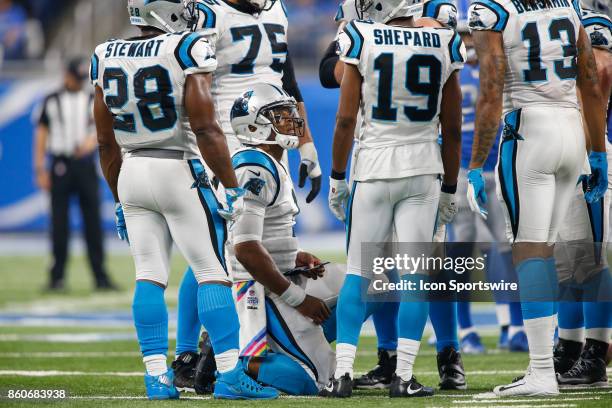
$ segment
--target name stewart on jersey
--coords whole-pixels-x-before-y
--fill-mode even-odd
[[[440,36],[436,33],[422,32],[422,33],[412,30],[411,31],[392,28],[384,29],[377,28],[373,30],[374,44],[379,45],[413,46],[436,48],[441,48],[441,41]]]
[[[536,4],[532,5],[524,3],[520,0],[510,0],[516,9],[519,14],[526,12],[538,11],[540,10],[553,8],[572,7],[569,1],[565,0],[551,0],[549,5],[546,4],[546,2],[539,0]]]
[[[119,57],[145,57],[143,58],[157,57],[160,51],[160,47],[164,40],[162,39],[153,39],[145,42],[137,41],[139,42],[127,41],[115,41],[108,43],[104,58]]]

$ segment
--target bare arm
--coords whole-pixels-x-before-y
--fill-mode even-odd
[[[113,127],[114,119],[111,113],[105,103],[102,89],[98,86],[95,87],[94,108],[94,116],[97,133],[98,149],[102,171],[116,202],[119,202],[119,198],[117,188],[118,179],[122,163],[121,149],[116,141]]]
[[[587,138],[587,143],[593,151],[605,152],[605,122],[607,101],[602,94],[602,88],[599,79],[598,71],[603,74],[611,68],[599,63],[596,59],[593,50],[591,46],[589,37],[583,27],[580,27],[578,42],[578,73],[577,84],[580,98],[583,108],[582,112],[585,120],[585,131]],[[610,79],[608,76],[608,88],[604,90],[610,95]]]
[[[289,280],[284,277],[278,269],[276,265],[267,251],[259,241],[249,241],[237,244],[234,248],[237,260],[247,269],[254,279],[279,296],[287,290],[290,284]]]
[[[214,102],[210,90],[211,73],[188,75],[185,87],[185,108],[190,121],[191,127],[196,136],[199,149],[205,161],[224,186],[228,188],[234,188],[238,186],[237,179],[231,164],[230,154],[227,145],[226,139],[216,119]]]
[[[300,117],[304,120],[304,136],[300,140],[300,146],[304,145],[304,144],[313,142],[312,134],[309,126],[307,114],[305,104],[304,102],[298,102],[297,106]]]
[[[345,172],[353,142],[356,120],[361,100],[361,87],[363,79],[357,67],[349,64],[345,64],[344,73],[341,85],[341,92],[338,111],[337,113],[332,152],[332,169],[339,173]]]
[[[36,178],[36,183],[39,188],[46,191],[50,189],[50,180],[49,173],[47,170],[45,162],[47,142],[49,129],[46,125],[41,124],[37,126],[35,134],[34,153],[34,170]]]
[[[473,38],[475,47],[480,63],[480,85],[479,96],[476,109],[475,132],[470,169],[482,167],[488,156],[494,143],[499,127],[502,111],[502,102],[506,69],[506,58],[503,48],[502,33],[490,31],[473,31]]]
[[[462,113],[461,100],[462,102],[462,95],[459,78],[459,71],[454,71],[446,83],[443,89],[440,122],[441,120],[442,146],[442,156],[444,168],[444,185],[453,186],[457,184],[461,158]]]

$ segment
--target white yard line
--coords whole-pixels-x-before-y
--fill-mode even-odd
[[[529,403],[542,402],[551,402],[551,398],[531,398],[527,399],[499,399],[505,403],[523,403],[528,401]],[[468,401],[462,400],[453,400],[452,402],[455,404],[490,404],[492,399],[475,400],[477,399]],[[600,400],[601,398],[596,396],[594,397],[570,397],[562,396],[562,402],[579,401],[596,400]]]

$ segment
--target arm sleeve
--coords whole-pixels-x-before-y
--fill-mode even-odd
[[[282,79],[283,89],[299,103],[304,101],[296,79],[295,74],[294,67],[289,52],[287,51],[286,61],[285,61],[283,69],[283,74]]]
[[[263,236],[266,205],[257,200],[246,198],[244,201],[244,211],[234,225],[232,231],[232,244],[234,245],[250,241],[261,241]]]
[[[493,0],[479,0],[474,2],[473,2],[468,11],[469,19],[469,26],[470,30],[483,30],[503,32],[507,24],[509,17],[509,13],[498,3]]]
[[[364,40],[363,36],[359,30],[355,21],[353,21],[346,25],[343,32],[338,36],[338,52],[341,60],[345,63],[360,67],[360,63]]]
[[[333,41],[328,47],[321,61],[319,68],[319,76],[321,84],[324,88],[339,88],[340,85],[337,81],[335,77],[335,69],[336,65],[339,61],[339,56],[337,55],[338,43],[337,41]]]
[[[213,51],[209,43],[201,33],[184,34],[178,43],[174,53],[177,61],[185,73],[185,75],[213,72],[217,67],[217,61]]]

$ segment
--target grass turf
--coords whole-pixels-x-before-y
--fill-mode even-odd
[[[101,336],[105,334],[133,334],[133,329],[124,327],[40,327],[0,326],[0,406],[13,407],[29,406],[88,407],[107,406],[136,408],[153,404],[140,398],[144,397],[144,387],[141,373],[143,368],[136,340],[69,342],[65,340],[52,342],[39,337],[52,334],[77,334],[95,333]],[[612,390],[587,391],[573,390],[558,397],[529,399],[516,398],[483,402],[472,399],[472,394],[490,391],[494,385],[506,383],[526,368],[527,354],[499,352],[480,356],[463,356],[470,389],[466,392],[438,392],[434,398],[389,400],[385,391],[357,391],[351,400],[330,400],[307,398],[284,398],[274,401],[248,403],[276,407],[311,406],[347,407],[376,405],[385,406],[444,407],[454,406],[469,407],[535,407],[539,406],[576,407],[612,407]],[[0,311],[32,311],[47,307],[48,311],[69,312],[112,310],[128,310],[133,278],[133,266],[128,256],[111,257],[109,269],[124,291],[117,293],[93,293],[84,258],[77,257],[72,260],[68,283],[70,290],[64,294],[45,294],[40,291],[46,281],[45,262],[44,257],[0,257]],[[421,382],[434,387],[438,381],[434,349],[424,345],[416,363],[415,372]],[[5,396],[12,390],[41,390],[56,389],[65,390],[70,398],[56,401],[30,400],[26,401],[8,400]],[[356,372],[365,372],[376,363],[376,340],[371,337],[362,337],[355,366]],[[183,394],[187,398],[180,401],[164,402],[164,406],[188,407],[193,406],[245,406],[247,403],[194,399],[192,394]],[[173,258],[171,280],[167,296],[172,307],[176,300],[176,289],[185,265],[179,258]],[[491,350],[495,348],[495,337],[485,337],[486,347]],[[8,371],[31,371],[29,376],[9,374]],[[57,376],[35,376],[50,371],[59,371]],[[323,254],[322,258],[336,260],[337,256]],[[74,372],[84,372],[77,375],[66,375]],[[170,347],[175,346],[171,339]]]

